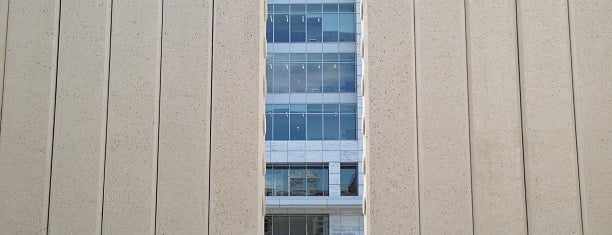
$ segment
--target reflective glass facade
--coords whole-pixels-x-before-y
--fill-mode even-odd
[[[268,164],[266,170],[266,179],[265,186],[266,196],[329,196],[329,191],[328,166],[323,164],[293,164],[289,165],[283,164]]]
[[[341,196],[358,196],[358,163],[341,163],[340,168],[340,179],[341,183],[340,187],[341,191]]]
[[[352,103],[343,103],[339,104],[272,104],[266,105],[266,140],[356,140],[357,112],[356,104]]]
[[[277,215],[268,215],[265,217],[264,232],[265,235],[326,235],[330,234],[329,229],[329,215],[323,214],[300,214],[298,215],[281,214]]]
[[[289,42],[355,42],[356,38],[355,35],[355,5],[351,3],[344,3],[340,4],[268,4],[267,32],[267,38],[268,42],[284,43]]]
[[[354,93],[356,90],[356,57],[355,53],[270,53],[267,57],[266,73],[267,85],[267,93]]]

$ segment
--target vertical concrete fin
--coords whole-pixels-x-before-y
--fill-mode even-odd
[[[6,37],[6,57],[3,90],[3,114],[1,119],[3,128],[0,137],[0,227],[5,233],[20,234],[44,234],[47,230],[48,220],[49,190],[51,167],[57,60],[58,46],[59,0],[42,2],[30,0],[13,1],[10,5],[8,20],[11,30]]]
[[[162,0],[133,2],[117,1],[113,3],[113,16],[112,23],[110,73],[109,82],[108,127],[107,136],[103,218],[102,231],[109,234],[151,234],[155,232],[155,219],[157,172],[159,105],[160,83],[161,26]]]
[[[583,229],[585,234],[604,234],[612,231],[612,192],[612,128],[612,81],[610,77],[612,70],[610,63],[612,59],[612,17],[612,1],[590,1],[580,0],[578,1],[569,1],[569,11],[574,98],[576,134],[579,165],[582,208]]]
[[[573,105],[571,63],[567,2],[550,0],[534,1],[518,0],[518,36],[521,86],[521,99],[523,123],[524,155],[529,234],[582,234],[580,200]]]
[[[515,14],[516,8],[514,0],[495,0],[482,2],[466,1],[466,26],[469,96],[469,103],[473,201],[474,233],[481,234],[527,234],[526,224],[522,152],[522,139],[518,55]]]
[[[49,216],[49,234],[100,234],[101,224],[106,128],[109,50],[111,0],[102,2],[68,1],[62,2],[59,42],[60,52],[58,56],[57,81],[57,89],[53,151],[52,175]]]
[[[158,234],[208,234],[209,171],[210,141],[211,61],[212,37],[212,17],[211,12],[212,0],[165,0],[163,14],[163,30],[160,113],[159,161],[156,228]]]
[[[262,42],[265,33],[262,29],[264,7],[261,1],[248,1],[237,4],[227,1],[214,1],[212,90],[210,188],[209,234],[263,234],[262,201],[263,179],[261,163],[263,139],[262,119],[263,115],[262,71],[261,60],[263,59]],[[233,220],[237,223],[227,223]]]
[[[367,188],[364,205],[366,213],[367,234],[419,234],[418,172],[417,149],[415,69],[413,2],[409,1],[364,1],[364,28],[363,32],[364,44],[363,66],[368,69],[363,75],[364,101],[366,107],[364,111],[365,135],[365,159],[367,170]],[[390,214],[395,215],[391,219]]]
[[[470,150],[467,79],[464,0],[454,0],[452,1],[415,1],[416,53],[418,122],[419,186],[421,213],[421,233],[426,234],[473,234]]]

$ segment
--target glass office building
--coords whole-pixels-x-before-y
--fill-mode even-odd
[[[266,110],[266,151],[267,169],[265,186],[267,215],[265,221],[265,234],[273,235],[316,234],[341,234],[354,235],[363,234],[362,196],[363,192],[361,122],[362,105],[361,98],[360,9],[360,0],[268,0],[266,77],[267,87]]]

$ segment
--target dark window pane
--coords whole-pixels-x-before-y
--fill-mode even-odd
[[[291,8],[290,9],[291,13],[304,13],[306,10],[306,5],[304,4],[291,4]]]
[[[339,61],[342,62],[355,62],[355,54],[353,53],[339,53]]]
[[[341,164],[340,181],[341,179],[341,196],[357,196],[358,194],[358,177],[357,164]]]
[[[291,234],[289,235],[307,235],[307,216],[305,215],[292,215],[290,216]]]
[[[291,114],[290,117],[290,139],[293,140],[305,140],[306,138],[306,125],[305,114]]]
[[[344,104],[340,104],[340,112],[342,113],[346,113],[353,114],[357,112],[356,104],[352,103],[342,103]]]
[[[282,62],[290,62],[290,54],[288,53],[274,53],[274,61],[275,63]]]
[[[330,12],[334,13],[338,11],[338,4],[323,4],[323,12]]]
[[[351,63],[340,63],[338,64],[339,68],[339,74],[340,92],[355,92],[356,88],[355,87],[356,74],[355,73],[355,64]]]
[[[287,166],[274,166],[273,176],[274,184],[274,195],[277,196],[287,196],[289,195],[288,186],[288,173],[289,167]]]
[[[338,104],[323,104],[323,113],[339,113],[339,109]]]
[[[308,188],[308,196],[328,196],[328,187],[329,182],[328,177],[328,167],[324,166],[313,166],[308,168],[308,180],[307,184]]]
[[[305,93],[306,91],[306,64],[302,63],[292,63],[291,66],[290,74],[291,84],[291,93]]]
[[[307,139],[310,140],[322,140],[322,115],[320,114],[307,114]]]
[[[290,226],[289,220],[289,216],[274,216],[273,219],[273,234],[276,235],[288,235],[290,234],[290,230],[289,226]]]
[[[308,223],[307,221],[309,231],[309,235],[328,235],[330,234],[329,229],[329,216],[321,215],[310,215],[308,218]]]
[[[339,4],[339,12],[355,12],[355,9],[354,4],[350,3],[348,4]]]
[[[306,113],[306,107],[308,107],[304,104],[291,104],[290,108],[290,112],[293,113]]]
[[[338,60],[338,53],[323,53],[323,62],[337,62]]]
[[[310,13],[320,13],[322,10],[322,5],[320,4],[308,4],[307,7],[307,12]]]
[[[274,42],[289,42],[289,15],[287,14],[274,14]]]
[[[321,63],[308,63],[307,66],[307,93],[321,93],[322,91],[322,68]]]
[[[272,121],[273,115],[269,113],[266,113],[266,131],[265,140],[272,140],[273,130],[272,132],[273,119]]]
[[[274,114],[273,131],[273,139],[276,140],[289,140],[289,121],[288,114]]]
[[[321,42],[322,40],[322,19],[321,14],[315,14],[309,13],[306,18],[307,30],[307,41],[310,42]]]
[[[266,196],[273,196],[274,194],[274,170],[272,166],[267,166],[266,169],[265,182],[265,186]]]
[[[295,166],[290,168],[289,174],[290,190],[290,196],[305,196],[306,194],[306,167],[304,166]]]
[[[264,223],[264,235],[273,235],[272,230],[273,224],[272,226],[273,221],[273,217],[271,216],[265,216]]]
[[[266,105],[269,106],[271,111],[274,113],[285,113],[289,112],[289,105],[287,104],[276,104],[272,105]]]
[[[341,134],[340,139],[343,140],[356,140],[356,114],[341,114],[340,117],[340,132]]]
[[[310,113],[321,113],[322,111],[322,104],[308,104],[307,107],[307,112]]]
[[[338,140],[339,130],[339,119],[338,115],[334,114],[325,114],[323,118],[324,120],[324,126],[323,124],[324,130],[324,134],[323,139],[326,140]]]
[[[273,64],[271,63],[267,63],[266,66],[266,79],[267,91],[268,93],[272,93],[273,91],[273,72],[274,74],[273,68]]]
[[[273,67],[274,73],[274,93],[289,93],[289,64],[287,63],[275,63]]]
[[[323,14],[323,19],[322,17],[323,25],[322,27],[323,31],[323,41],[326,42],[337,42],[338,40],[338,15],[337,13],[333,13],[331,14]]]
[[[274,12],[277,13],[289,13],[289,4],[275,4]]]
[[[324,63],[323,66],[323,92],[326,93],[338,93],[339,91],[338,82],[339,84],[338,71],[337,64],[335,63]]]
[[[340,14],[339,17],[339,41],[342,42],[354,42],[355,40],[355,15],[353,14]]]
[[[269,14],[267,19],[266,30],[266,36],[267,42],[271,42],[270,43],[274,41],[273,38],[273,19],[273,15],[271,14]]]
[[[303,14],[292,14],[291,17],[291,42],[305,42],[306,34],[306,28],[305,15]]]
[[[274,5],[272,4],[267,4],[267,9],[269,13],[274,13]]]
[[[290,54],[291,62],[306,62],[306,53],[292,53]]]
[[[320,53],[309,53],[308,52],[307,57],[308,62],[321,62],[322,60],[321,56],[323,55]]]

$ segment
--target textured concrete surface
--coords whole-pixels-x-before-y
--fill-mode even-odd
[[[263,191],[264,125],[263,93],[264,69],[261,59],[264,59],[263,42],[265,35],[261,24],[264,24],[264,1],[248,1],[238,4],[228,1],[216,1],[214,5],[213,61],[212,82],[211,150],[209,234],[263,234]]]
[[[396,27],[400,25],[413,25],[413,1],[364,1],[366,12],[363,34],[367,41],[364,50],[364,66],[368,70],[364,78],[364,94],[366,125],[364,156],[367,162],[366,177],[368,189],[366,193],[367,234],[419,234],[418,173],[416,130],[416,100],[414,48],[414,37],[412,27]]]
[[[158,234],[208,234],[208,214],[210,135],[211,58],[212,40],[212,1],[188,0],[165,0],[164,4],[163,19],[163,37],[161,81],[159,155],[156,228]]]
[[[107,150],[105,176],[102,234],[154,234],[155,224],[158,141],[159,99],[160,87],[161,20],[162,1],[113,1],[110,70],[108,116]]]
[[[585,234],[604,234],[612,232],[612,102],[612,68],[609,63],[612,59],[612,1],[582,1],[570,1],[569,7],[572,56],[576,119],[577,143],[580,171],[580,182],[582,201],[582,215]]]
[[[438,0],[434,1],[415,1],[416,69],[418,135],[420,214],[421,234],[472,234],[472,211],[470,159],[466,51],[464,2],[457,0],[447,1]]]
[[[57,85],[53,155],[49,217],[49,234],[98,234],[101,230],[101,219],[104,172],[107,97],[110,32],[110,1],[93,2],[89,1],[72,0],[62,2],[59,45],[60,51],[58,59]]]
[[[24,0],[11,2],[9,21],[11,25],[7,39],[3,100],[2,131],[0,137],[0,227],[4,234],[45,234],[47,230],[47,221],[52,148],[57,46],[59,11],[59,1],[43,1]]]
[[[529,234],[582,234],[580,201],[574,120],[569,28],[567,2],[552,0],[530,1],[518,0],[518,35],[522,105],[523,131],[528,223]]]
[[[472,180],[474,227],[474,234],[527,234],[522,145],[521,116],[516,25],[516,4],[514,0],[499,0],[489,1],[469,0],[466,5],[466,16],[468,51],[467,51],[469,95]]]

